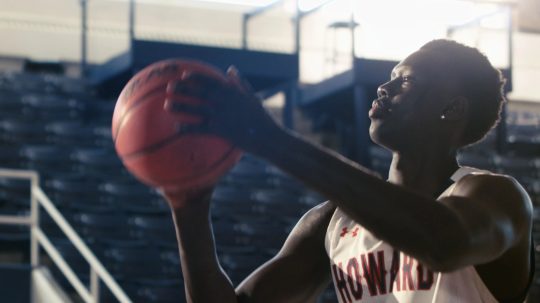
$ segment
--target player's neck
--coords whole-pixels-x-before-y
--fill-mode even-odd
[[[414,150],[394,152],[392,162],[390,167],[388,181],[393,183],[402,185],[417,192],[432,196],[440,195],[441,186],[447,183],[451,175],[457,170],[458,166],[456,158],[456,153],[447,148],[437,148],[437,144],[421,149],[415,148]]]

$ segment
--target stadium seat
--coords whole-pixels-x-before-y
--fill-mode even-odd
[[[23,166],[23,157],[21,153],[20,148],[17,146],[11,146],[3,145],[3,143],[0,147],[0,163],[2,163],[2,167],[15,169],[20,168]]]
[[[240,254],[225,254],[221,256],[221,262],[224,269],[228,274],[235,285],[239,283],[248,276],[248,275],[265,262],[265,258],[261,258],[258,254]]]
[[[108,201],[103,195],[100,189],[101,180],[78,173],[73,173],[69,174],[59,174],[52,176],[45,181],[44,187],[46,192],[52,199],[54,203],[66,209],[74,209],[90,211],[94,209],[97,211],[102,207],[108,206]]]
[[[299,200],[301,204],[305,205],[306,210],[308,210],[328,200],[328,199],[321,195],[317,193],[312,191],[307,190],[300,196]]]
[[[284,216],[299,217],[304,209],[303,205],[300,202],[300,195],[298,194],[280,190],[258,190],[253,195],[253,200],[256,202],[254,207],[259,213],[277,216]]]
[[[142,288],[141,292],[143,297],[150,303],[181,303],[185,302],[185,289],[183,283],[178,283],[168,286],[146,286]]]
[[[248,187],[239,187],[236,185],[220,185],[215,188],[212,197],[211,211],[213,215],[228,217],[232,214],[243,214],[241,213],[251,214],[255,206],[253,198],[253,189]]]
[[[92,128],[78,121],[62,121],[60,122],[53,122],[46,125],[45,127],[47,131],[47,140],[49,143],[61,146],[82,148],[95,146],[96,136]]]
[[[16,91],[3,89],[0,89],[0,109],[2,113],[8,113],[12,115],[19,115],[21,112],[23,104],[22,103],[22,98],[21,93]]]
[[[24,166],[28,169],[38,171],[43,176],[47,177],[53,174],[66,173],[72,172],[73,166],[70,160],[71,151],[69,148],[52,145],[29,145],[21,147],[21,153],[25,162]]]
[[[0,242],[1,246],[7,249],[11,246],[21,246],[26,247],[30,238],[29,235],[29,227],[21,225],[10,225],[0,224]],[[0,215],[6,215],[19,216],[23,215],[25,216],[29,214],[29,210],[25,209],[2,207],[0,210]],[[1,256],[2,251],[0,251]]]
[[[106,182],[101,187],[102,193],[106,194],[110,204],[133,214],[162,214],[169,213],[169,209],[163,197],[157,193],[157,191],[144,185],[137,181],[131,178],[118,178],[117,180]]]
[[[171,215],[155,216],[144,216],[138,215],[130,218],[130,224],[133,226],[135,235],[139,239],[155,245],[162,245],[160,244],[175,246],[176,244],[176,234]]]
[[[107,238],[112,240],[119,239],[126,239],[133,238],[132,230],[128,224],[128,220],[126,216],[120,213],[112,213],[108,212],[102,213],[81,213],[83,212],[73,215],[73,222],[77,230],[83,235],[89,239],[95,241],[99,240],[102,238]]]
[[[91,176],[98,177],[105,179],[108,179],[114,176],[117,176],[121,174],[127,174],[120,160],[114,151],[102,148],[95,148],[81,148],[75,149],[72,155],[75,165],[75,171]]]
[[[30,203],[30,183],[28,180],[12,179],[0,178],[0,198],[5,205],[9,205],[15,208],[25,209],[29,209]]]
[[[109,150],[113,150],[114,148],[111,130],[110,125],[94,124],[92,130],[92,131],[96,138],[96,145],[94,146],[104,148]]]
[[[136,281],[144,281],[150,279],[160,279],[179,278],[179,268],[169,268],[168,264],[164,260],[160,253],[155,247],[149,246],[143,247],[119,247],[111,248],[105,251],[105,256],[104,260],[115,276],[117,276],[125,280]]]
[[[81,106],[79,102],[65,98],[65,97],[55,95],[35,94],[27,94],[22,97],[22,102],[24,105],[25,114],[35,117],[39,117],[39,119],[43,121],[66,120],[77,120],[81,118]]]
[[[225,247],[238,245],[243,246],[248,244],[249,240],[249,236],[235,230],[235,226],[238,222],[230,218],[230,216],[221,216],[213,218],[212,222],[212,226],[217,246],[225,246]]]
[[[28,117],[24,119],[19,119],[3,120],[0,124],[1,133],[2,137],[1,140],[9,144],[13,144],[17,146],[23,144],[46,144],[46,133],[45,128],[30,117]]]

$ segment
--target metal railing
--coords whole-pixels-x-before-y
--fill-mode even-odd
[[[110,274],[92,252],[43,191],[39,185],[39,175],[34,171],[17,170],[7,169],[0,169],[0,177],[26,180],[30,180],[30,214],[26,216],[0,215],[0,224],[23,225],[30,227],[30,252],[32,269],[40,265],[40,247],[42,247],[62,273],[84,301],[88,303],[95,303],[99,302],[100,292],[100,280],[104,283],[119,302],[132,302]],[[89,288],[79,279],[69,264],[67,263],[58,250],[40,227],[39,222],[39,217],[40,205],[45,210],[88,263],[90,267],[90,284]]]

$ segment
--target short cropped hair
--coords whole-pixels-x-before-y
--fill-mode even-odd
[[[438,56],[443,56],[446,69],[454,72],[461,94],[469,100],[469,105],[470,115],[463,135],[462,142],[463,146],[472,144],[484,138],[489,131],[498,123],[505,98],[503,91],[505,80],[500,71],[492,66],[487,57],[477,49],[465,45],[451,40],[440,39],[431,41],[421,47],[420,51],[436,52]]]

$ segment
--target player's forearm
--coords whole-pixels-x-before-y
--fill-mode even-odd
[[[181,211],[173,211],[173,213],[179,246],[182,270],[186,291],[186,297],[189,302],[196,303],[201,302],[206,303],[219,302],[227,303],[237,302],[234,289],[229,279],[220,267],[215,251],[215,246],[208,213],[200,212],[189,212],[184,209]]]
[[[368,229],[381,239],[387,241],[395,247],[427,263],[429,258],[439,258],[436,251],[458,249],[464,239],[460,234],[462,226],[453,212],[434,200],[385,181],[374,175],[368,170],[334,152],[310,143],[287,131],[277,131],[253,149],[254,153],[268,160],[292,175],[298,178],[330,199],[356,221]],[[428,256],[425,252],[432,252]],[[443,243],[442,238],[446,239]]]

